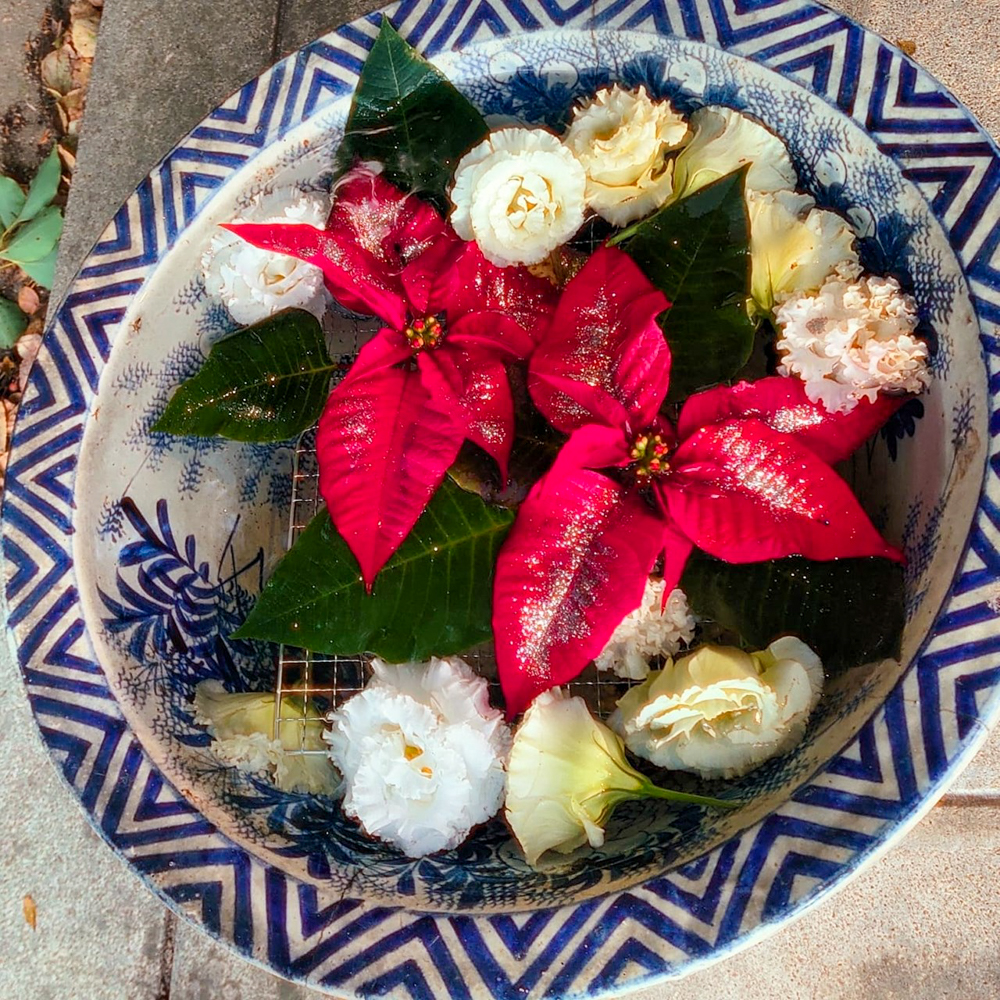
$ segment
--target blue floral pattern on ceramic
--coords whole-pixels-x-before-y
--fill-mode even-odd
[[[748,803],[734,816],[705,818],[697,809],[670,816],[639,803],[620,812],[603,853],[535,874],[524,868],[500,824],[490,824],[461,850],[415,863],[361,837],[327,798],[286,794],[215,762],[189,712],[193,684],[214,676],[235,691],[268,686],[273,652],[229,640],[229,632],[281,552],[293,473],[292,448],[161,439],[149,430],[165,400],[230,322],[198,280],[197,256],[214,227],[272,185],[324,189],[351,87],[376,30],[374,17],[347,25],[270,70],[220,107],[147,179],[116,217],[79,276],[46,341],[22,407],[9,472],[3,527],[10,617],[30,698],[44,736],[96,826],[165,897],[222,939],[283,973],[342,995],[556,996],[603,993],[678,972],[798,912],[914,819],[996,716],[1000,686],[996,522],[1000,490],[991,464],[995,381],[1000,375],[1000,235],[996,151],[960,106],[900,53],[839,15],[802,0],[688,0],[562,8],[535,1],[437,5],[420,0],[394,8],[394,19],[490,116],[558,124],[572,99],[616,78],[671,98],[685,111],[719,102],[759,116],[786,139],[805,185],[821,203],[851,216],[867,266],[898,276],[917,298],[926,330],[937,334],[934,386],[910,406],[853,463],[857,489],[885,531],[908,551],[908,621],[902,666],[878,671],[863,665],[834,679],[807,739],[791,756],[760,769],[738,789]],[[365,330],[341,315],[330,332],[347,359]]]

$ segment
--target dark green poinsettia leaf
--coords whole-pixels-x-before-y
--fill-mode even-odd
[[[384,165],[386,178],[403,190],[412,191],[435,203],[443,213],[449,208],[446,192],[459,158],[488,135],[488,128],[477,109],[437,70],[400,37],[386,17],[362,70],[338,156],[341,169],[346,170],[357,160],[376,160]]]
[[[334,655],[377,654],[391,662],[420,661],[463,651],[491,638],[493,572],[497,553],[515,515],[510,511],[490,506],[446,479],[408,536],[377,577],[371,595],[366,594],[356,560],[324,511],[316,516],[275,569],[251,613],[234,637],[267,640]]]
[[[680,401],[695,391],[731,379],[746,363],[753,347],[755,325],[746,310],[749,281],[749,221],[744,199],[745,169],[726,176],[620,233],[609,242],[626,251],[673,304],[660,320],[672,354],[669,401]]]
[[[179,387],[152,430],[173,434],[205,437],[219,436],[241,441],[270,442],[289,440],[308,428],[318,419],[328,395],[330,379],[336,367],[329,356],[319,320],[303,310],[287,310],[264,321],[244,329],[215,344],[200,371]]]
[[[25,203],[26,195],[17,182],[9,177],[0,175],[0,235],[14,225]]]
[[[555,440],[543,440],[532,437],[515,437],[508,468],[508,480],[502,487],[495,461],[481,449],[469,442],[465,443],[449,473],[452,480],[463,489],[477,494],[489,503],[515,509],[523,502],[531,488],[553,463],[559,451],[559,443]]]
[[[889,657],[898,659],[905,616],[902,566],[890,560],[879,558],[846,559],[820,562],[798,557],[741,565],[727,564],[696,551],[689,559],[680,584],[695,615],[711,619],[738,634],[753,649],[762,649],[779,636],[789,634],[799,637],[818,653],[828,669],[837,670]]]

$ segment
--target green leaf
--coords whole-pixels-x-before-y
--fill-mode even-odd
[[[11,228],[17,219],[24,205],[26,197],[19,184],[10,177],[0,176],[0,236],[5,231]]]
[[[491,638],[492,582],[497,552],[514,517],[512,511],[490,507],[446,478],[411,532],[377,577],[371,595],[366,594],[355,558],[333,526],[326,511],[317,515],[278,565],[236,637],[267,640],[334,655],[377,654],[392,662],[421,661],[462,651]]]
[[[828,669],[836,670],[887,658],[898,658],[905,617],[902,567],[891,560],[876,558],[816,562],[799,557],[742,565],[727,564],[696,551],[689,559],[680,583],[696,616],[708,618],[739,634],[750,647],[761,650],[780,635],[791,634],[800,638],[818,653]]]
[[[28,322],[28,318],[15,303],[0,296],[0,348],[7,349],[12,347],[26,327]]]
[[[448,209],[447,189],[460,156],[488,135],[488,128],[476,108],[441,74],[400,37],[387,18],[383,17],[380,31],[363,67],[338,157],[341,170],[348,170],[355,160],[376,160],[384,165],[386,178],[404,190],[412,191],[434,202],[443,213]]]
[[[673,303],[660,321],[672,353],[669,401],[683,400],[694,391],[731,379],[745,364],[753,347],[755,326],[746,309],[749,284],[749,221],[744,199],[745,168],[719,180],[676,203],[668,205],[649,218],[623,231],[608,242],[618,245],[636,261],[653,284]]]
[[[57,149],[55,145],[39,168],[32,182],[25,202],[18,216],[17,222],[26,223],[33,219],[44,209],[49,205],[57,193],[61,177],[61,164]]]
[[[20,267],[35,283],[44,288],[51,289],[54,281],[56,263],[58,256],[58,248],[54,248],[50,253],[39,261],[25,262],[20,263]]]
[[[242,330],[215,344],[200,371],[180,386],[153,427],[153,431],[204,437],[219,436],[239,441],[270,442],[289,440],[311,426],[318,418],[329,393],[329,381],[336,367],[329,356],[319,321],[306,311],[291,309]]]
[[[62,232],[63,222],[62,212],[59,208],[50,206],[26,223],[19,224],[11,241],[0,256],[17,264],[30,263],[40,261],[52,253],[57,246]]]

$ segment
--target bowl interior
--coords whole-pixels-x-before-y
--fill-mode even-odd
[[[435,61],[492,120],[559,125],[571,101],[612,80],[645,87],[687,111],[715,102],[753,113],[783,137],[796,161],[802,186],[823,205],[848,215],[861,235],[860,250],[867,270],[899,276],[937,336],[932,387],[906,406],[845,468],[877,526],[906,552],[907,619],[901,663],[863,664],[832,677],[807,735],[792,754],[764,765],[739,783],[746,806],[722,818],[691,808],[671,812],[656,802],[625,805],[614,815],[604,848],[530,869],[500,822],[489,823],[459,849],[416,862],[369,840],[326,798],[285,793],[218,763],[208,751],[208,737],[192,718],[191,698],[197,682],[216,677],[233,690],[273,687],[277,649],[229,640],[270,570],[315,506],[310,448],[171,438],[149,430],[177,384],[198,369],[211,342],[235,328],[224,308],[206,295],[198,263],[216,224],[233,218],[263,191],[330,187],[332,154],[344,130],[348,101],[328,106],[253,159],[214,195],[135,296],[104,372],[84,436],[77,480],[74,552],[87,628],[123,712],[144,748],[173,784],[229,837],[296,878],[415,909],[484,911],[517,910],[570,902],[644,880],[691,861],[775,809],[844,746],[879,706],[926,639],[953,578],[977,503],[985,463],[986,381],[976,322],[962,270],[923,197],[855,123],[811,93],[757,64],[700,43],[625,31],[551,30],[470,46]],[[327,332],[345,370],[371,325],[333,311]],[[325,664],[344,694],[364,681],[359,662]],[[581,689],[607,711],[615,686],[584,676]]]

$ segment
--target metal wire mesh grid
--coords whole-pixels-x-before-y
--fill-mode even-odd
[[[281,739],[289,754],[324,754],[325,750],[306,747],[326,723],[327,713],[363,688],[371,671],[364,657],[348,657],[317,653],[290,646],[281,646],[278,657],[274,725],[274,739]],[[292,495],[286,544],[289,549],[315,515],[322,509],[315,445],[315,429],[301,436],[294,459]],[[613,711],[617,701],[634,683],[600,671],[591,663],[568,687],[570,694],[582,696],[592,711],[603,719]],[[503,704],[492,644],[460,654],[490,685],[491,702],[495,705]],[[356,345],[363,332],[355,323],[353,331]]]

